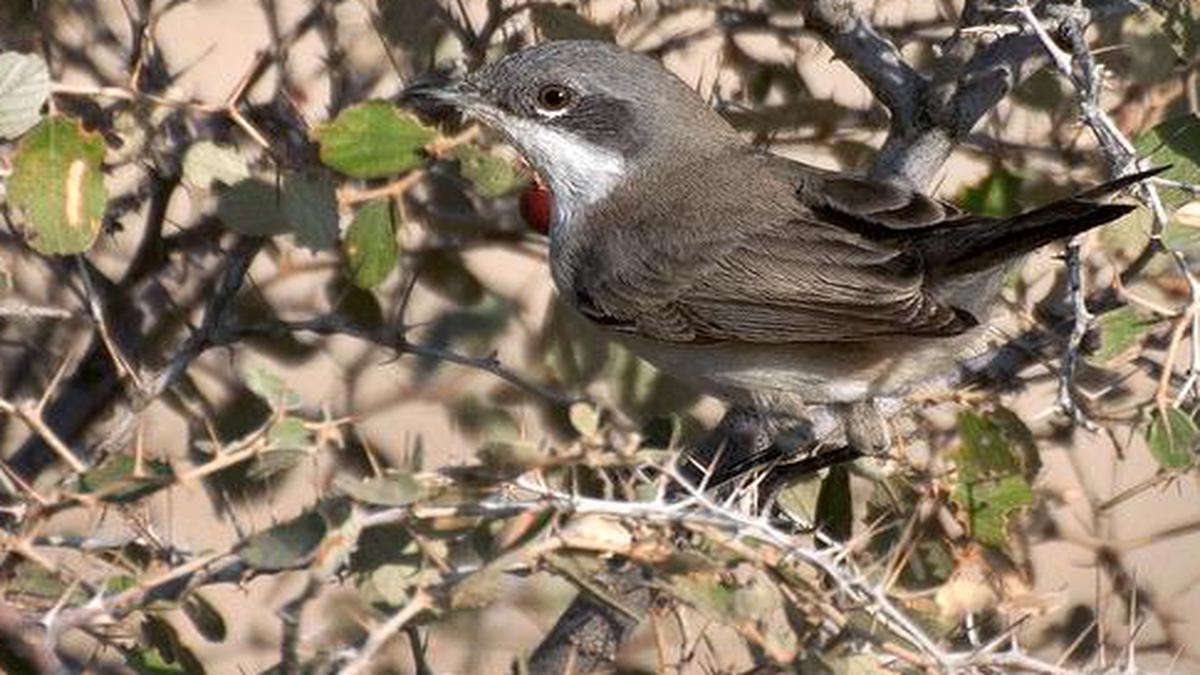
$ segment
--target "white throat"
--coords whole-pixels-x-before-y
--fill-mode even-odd
[[[503,133],[537,171],[549,188],[553,209],[550,226],[550,266],[553,279],[561,292],[569,293],[577,264],[575,259],[583,242],[574,234],[585,211],[591,206],[605,199],[625,175],[626,163],[620,154],[558,129],[493,108],[476,112],[481,120]]]
[[[567,132],[513,116],[507,116],[500,126],[546,182],[552,196],[553,208],[551,237],[566,235],[586,208],[604,199],[625,174],[625,161],[618,153],[582,139]]]

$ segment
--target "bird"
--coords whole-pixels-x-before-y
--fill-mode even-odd
[[[500,133],[535,171],[546,198],[535,202],[548,231],[551,277],[565,302],[656,367],[732,404],[764,411],[799,411],[814,405],[853,405],[902,395],[987,349],[986,327],[995,320],[1005,273],[1035,249],[1118,219],[1135,207],[1104,200],[1155,171],[1125,177],[1007,219],[972,214],[903,184],[823,169],[774,154],[748,141],[687,84],[652,59],[607,42],[563,40],[526,47],[457,80],[432,77],[412,83],[400,97],[417,109],[449,108]]]

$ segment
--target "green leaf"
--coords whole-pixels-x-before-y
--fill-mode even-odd
[[[1194,448],[1198,428],[1194,419],[1186,413],[1176,408],[1168,408],[1163,411],[1155,411],[1148,433],[1148,443],[1151,453],[1164,469],[1181,469],[1189,467],[1195,459]]]
[[[23,138],[17,149],[8,186],[8,197],[11,203],[22,210],[29,225],[27,235],[31,246],[40,253],[63,255],[81,253],[91,248],[100,231],[107,198],[101,168],[104,151],[103,139],[97,134],[85,133],[77,121],[57,116],[45,119]]]
[[[963,190],[959,198],[960,203],[964,209],[972,213],[996,217],[1005,217],[1014,215],[1020,211],[1018,197],[1022,179],[998,165],[993,168],[992,172],[979,183]]]
[[[268,448],[259,453],[249,465],[246,472],[246,478],[255,481],[261,481],[291,469],[302,461],[311,456],[314,441],[312,432],[305,427],[303,420],[292,417],[284,417],[273,423],[267,433]]]
[[[1089,358],[1098,363],[1108,363],[1130,352],[1133,347],[1139,343],[1141,337],[1159,321],[1154,318],[1148,318],[1130,306],[1125,306],[1101,315],[1096,324],[1100,339],[1100,346]]]
[[[227,185],[233,185],[242,180],[250,178],[250,171],[247,160],[235,148],[217,144],[211,141],[199,141],[189,146],[184,156],[182,167],[183,180],[195,188],[209,189],[214,181]]]
[[[139,470],[136,458],[131,455],[112,455],[99,465],[90,469],[79,476],[79,487],[81,492],[88,494],[98,494],[102,500],[118,503],[132,502],[171,483],[174,477],[173,471],[168,464],[154,459],[143,459]]]
[[[202,675],[206,672],[202,664],[189,647],[184,644],[180,638],[177,629],[162,617],[152,614],[144,614],[141,625],[142,641],[152,646],[161,659],[155,659],[150,652],[130,652],[129,657],[140,656],[143,660],[130,659],[129,663],[140,673],[172,673],[179,672],[191,675]]]
[[[45,63],[40,57],[12,52],[0,52],[0,138],[16,138],[37,124],[41,117],[41,110],[50,93],[50,76]]]
[[[125,656],[126,663],[137,675],[185,675],[185,671],[181,664],[167,662],[157,649],[144,649],[128,652]]]
[[[540,3],[533,6],[531,13],[532,20],[544,39],[549,41],[566,40],[590,40],[613,41],[613,36],[610,31],[589,21],[570,8],[549,3]]]
[[[122,574],[107,579],[104,584],[104,591],[110,595],[115,595],[135,587],[138,585],[138,580],[133,576],[126,574]]]
[[[290,229],[295,235],[297,243],[316,252],[336,247],[339,241],[338,210],[335,188],[327,171],[314,172],[293,172],[286,175],[284,180],[282,209]]]
[[[239,557],[247,566],[262,571],[277,571],[304,566],[313,559],[327,530],[327,526],[323,517],[318,512],[307,512],[292,520],[285,522],[253,535],[246,540],[245,544],[238,552]]]
[[[53,601],[59,601],[68,589],[68,585],[54,573],[42,566],[31,562],[22,560],[14,566],[8,592]],[[79,598],[72,596],[71,601]]]
[[[437,136],[434,131],[422,125],[411,115],[401,113],[389,103],[382,101],[371,101],[345,109],[334,120],[315,128],[314,135],[320,146],[320,158],[323,163],[347,175],[358,178],[377,178],[402,173],[420,165],[423,160],[422,149]]]
[[[274,409],[290,410],[300,406],[302,401],[298,394],[292,391],[282,379],[273,372],[259,365],[251,365],[242,369],[243,383],[254,393],[261,398]]]
[[[954,498],[965,510],[972,534],[979,543],[998,548],[1004,548],[1008,542],[1007,523],[1012,516],[1032,504],[1033,492],[1026,478],[1029,463],[1034,460],[1027,458],[1020,447],[1026,439],[1017,439],[1016,447],[1002,425],[993,420],[971,411],[964,411],[958,415],[958,429],[962,444],[955,458],[958,469],[958,482],[955,487]]]
[[[1017,472],[1021,469],[1019,462],[1002,430],[994,422],[972,411],[963,411],[957,417],[957,427],[962,440],[962,446],[957,455],[958,470],[969,480],[980,476],[1000,475]]]
[[[305,425],[303,420],[292,417],[285,417],[272,425],[268,433],[269,447],[273,450],[308,450],[313,444],[313,434]]]
[[[342,245],[346,256],[350,280],[357,286],[364,289],[372,289],[384,281],[396,267],[399,258],[394,213],[390,200],[379,200],[370,203],[359,209],[348,229]]]
[[[955,494],[957,500],[966,506],[972,535],[980,543],[1002,549],[1008,542],[1007,523],[1013,515],[1031,505],[1033,501],[1033,491],[1020,475],[1010,475],[1000,478],[984,478],[960,483]]]
[[[1173,165],[1160,177],[1191,184],[1200,184],[1200,116],[1185,115],[1164,121],[1134,139],[1133,144],[1139,154],[1149,160],[1149,164],[1154,166]],[[1189,192],[1164,187],[1161,191],[1164,202],[1173,208],[1195,199]]]
[[[276,187],[260,179],[252,178],[238,182],[220,195],[217,208],[217,217],[232,231],[246,236],[269,237],[289,232],[289,224],[282,207],[282,196]]]
[[[227,629],[225,621],[219,610],[201,594],[197,591],[192,591],[185,596],[182,603],[182,609],[200,635],[210,642],[223,642],[227,634]]]
[[[997,405],[990,413],[988,418],[1000,431],[1009,444],[1011,450],[1022,467],[1022,473],[1027,481],[1032,481],[1041,470],[1042,464],[1035,437],[1030,429],[1020,417],[1009,408]]]
[[[1011,97],[1023,105],[1039,110],[1050,112],[1056,111],[1066,100],[1066,94],[1063,81],[1056,72],[1051,69],[1040,69],[1021,82],[1012,92]]]
[[[181,645],[177,629],[163,618],[154,614],[147,614],[143,617],[140,627],[143,641],[153,647],[167,663],[179,663],[176,657],[178,649]]]
[[[331,248],[337,244],[339,235],[337,203],[334,186],[328,174],[321,172],[290,172],[283,176],[281,189],[258,178],[251,178],[239,181],[220,195],[216,214],[228,228],[237,233],[249,236],[268,237],[291,233],[295,235],[297,243],[315,251]]]
[[[452,151],[450,155],[459,161],[462,175],[472,183],[479,194],[489,198],[496,198],[513,192],[521,188],[527,182],[522,174],[509,161],[473,145],[458,145]]]
[[[391,473],[386,475],[363,480],[344,475],[338,476],[334,482],[334,488],[360,503],[391,507],[408,505],[414,502],[422,496],[421,484],[412,475],[405,473]]]
[[[245,473],[245,479],[252,481],[264,481],[280,473],[288,471],[304,460],[311,456],[310,452],[303,450],[288,449],[284,450],[266,450],[258,454],[248,466]]]
[[[816,525],[827,535],[837,541],[844,542],[850,539],[853,529],[853,510],[851,497],[849,473],[845,465],[837,465],[830,468],[827,476],[822,482],[816,505]]]

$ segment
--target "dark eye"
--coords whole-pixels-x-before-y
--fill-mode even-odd
[[[573,92],[566,86],[555,84],[550,84],[542,87],[537,94],[537,103],[539,108],[544,111],[551,112],[559,111],[565,109],[571,102],[573,98]]]

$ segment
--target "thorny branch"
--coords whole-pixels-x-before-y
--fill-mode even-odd
[[[1079,12],[1065,11],[1058,29],[1071,48],[1069,52],[1060,47],[1026,1],[1020,0],[1013,9],[1028,30],[1037,37],[1055,69],[1073,86],[1080,109],[1082,121],[1093,133],[1109,166],[1110,173],[1114,179],[1146,167],[1138,167],[1136,150],[1100,105],[1100,94],[1102,90],[1101,69],[1095,61],[1084,36],[1084,16]],[[1073,380],[1083,340],[1093,318],[1085,304],[1080,254],[1082,235],[1071,242],[1067,252],[1069,292],[1073,315],[1073,326],[1059,377],[1059,405],[1073,418],[1082,419],[1073,394]],[[1156,245],[1167,223],[1166,213],[1154,182],[1144,182],[1138,189],[1138,197],[1150,210],[1153,217],[1152,243]],[[1190,294],[1189,306],[1195,305],[1197,284],[1182,252],[1172,249],[1171,254],[1181,275],[1187,280]],[[1200,355],[1193,349],[1193,365],[1189,369],[1189,376],[1197,372],[1195,361]],[[1169,358],[1163,374],[1173,371],[1173,358]]]

